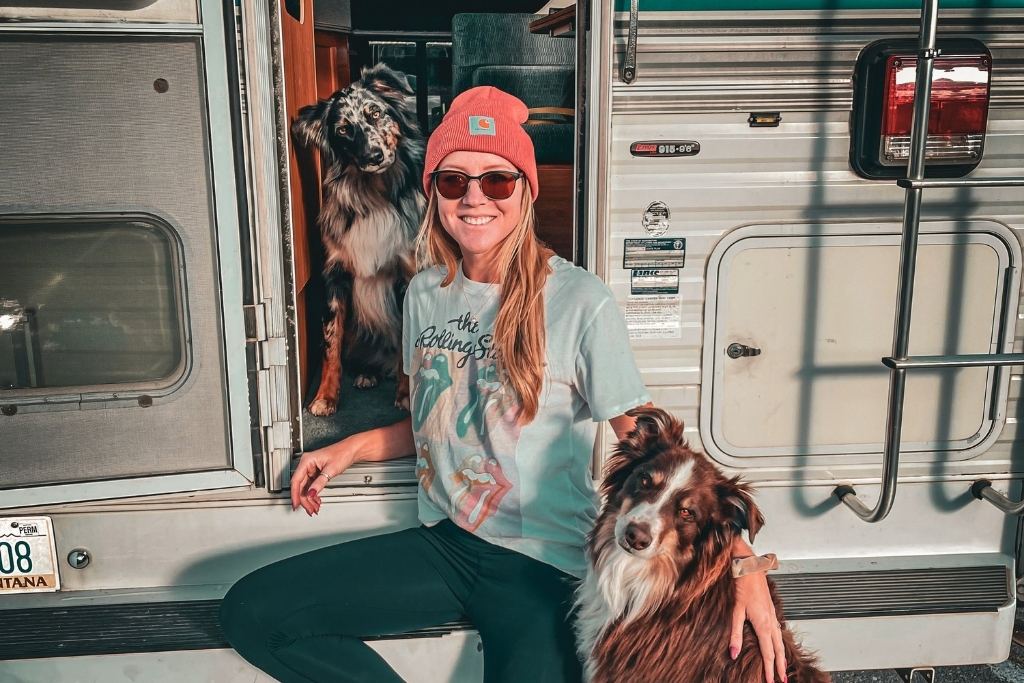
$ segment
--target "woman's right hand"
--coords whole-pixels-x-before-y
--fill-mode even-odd
[[[319,493],[327,484],[329,480],[345,471],[355,461],[355,449],[343,440],[332,445],[303,454],[291,477],[291,500],[294,511],[300,506],[311,516],[318,514],[321,504]]]

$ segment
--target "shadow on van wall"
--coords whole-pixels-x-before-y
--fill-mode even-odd
[[[171,586],[204,586],[223,585],[224,592],[237,580],[255,570],[283,559],[321,548],[345,542],[396,531],[416,525],[415,516],[415,504],[408,508],[414,513],[406,518],[400,515],[382,517],[376,527],[353,530],[347,527],[344,531],[309,534],[309,526],[319,526],[301,510],[285,513],[294,516],[295,532],[290,538],[269,542],[260,539],[258,532],[253,532],[252,544],[218,553],[204,554],[203,559],[187,566],[171,579]],[[295,582],[322,582],[326,577],[294,576]],[[277,530],[283,536],[292,528],[291,524],[281,524]],[[334,506],[342,515],[346,506],[325,504],[324,511]],[[344,521],[339,517],[334,527],[340,529],[344,527]],[[328,518],[325,513],[317,517]],[[303,530],[302,524],[309,525]]]
[[[822,246],[821,233],[811,232],[806,270],[802,347],[803,368],[797,411],[798,443],[806,443],[810,437],[815,400],[830,400],[827,396],[815,393],[815,382],[821,379],[821,369],[816,367],[815,341],[818,337],[820,299],[818,293],[823,280],[820,252],[812,248]],[[827,195],[828,111],[819,112],[810,169],[816,173],[816,184],[802,216],[811,224],[845,216],[844,211],[859,208],[829,204]],[[966,250],[953,251],[942,353],[956,353],[964,308],[955,285],[967,275]],[[963,230],[981,202],[973,188],[960,188],[950,201],[929,204],[926,192],[922,206],[922,219],[941,219],[953,221]],[[948,441],[951,437],[952,417],[956,372],[943,371],[939,391],[941,408],[936,416],[936,441]],[[931,501],[941,511],[953,511],[975,502],[967,485],[959,482],[952,487],[938,480],[930,489]],[[805,516],[820,516],[841,503],[832,495],[821,501],[805,487],[797,486],[792,489],[794,507]],[[817,17],[828,25],[836,18],[839,3],[833,0],[823,6]],[[992,1],[984,0],[972,9],[971,18],[977,21],[991,17]],[[937,452],[931,472],[938,478],[946,473],[947,459]],[[825,52],[818,65],[823,73],[838,65],[833,52]],[[804,466],[810,463],[808,455],[799,456],[795,479],[804,480]],[[1024,444],[1013,444],[1012,457],[1016,460],[1024,455]],[[1024,420],[1024,402],[1018,402],[1016,418]],[[940,12],[938,36],[942,37],[942,16]],[[902,211],[892,217],[902,222]],[[877,463],[881,475],[881,457]],[[894,302],[899,292],[892,292]],[[911,337],[911,354],[914,349]]]
[[[815,343],[818,333],[820,303],[818,293],[821,282],[820,251],[816,248],[822,245],[820,231],[811,231],[810,236],[805,281],[807,285],[804,298],[804,330],[801,354],[804,368],[811,369],[816,368]],[[828,214],[827,199],[828,111],[823,108],[818,111],[810,168],[816,174],[814,187],[803,217],[809,222],[827,220]],[[809,373],[804,373],[800,385],[797,416],[797,443],[806,443],[810,437],[815,378]],[[822,515],[841,503],[831,494],[823,500],[810,499],[807,487],[797,486],[792,488],[794,507],[802,514],[809,517]],[[835,0],[831,0],[823,5],[817,17],[829,25],[836,19],[839,3]],[[819,63],[819,70],[826,73],[837,64],[837,60],[833,52],[825,50]],[[796,478],[798,482],[804,480],[809,458],[806,454],[797,457]]]

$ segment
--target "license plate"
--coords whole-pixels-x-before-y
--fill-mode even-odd
[[[51,519],[47,517],[14,517],[0,519],[0,596],[15,593],[52,592],[60,589],[58,566]]]

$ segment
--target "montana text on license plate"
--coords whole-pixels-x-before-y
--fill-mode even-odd
[[[0,596],[15,593],[46,592],[57,591],[60,587],[52,525],[50,517],[9,517],[0,519]]]

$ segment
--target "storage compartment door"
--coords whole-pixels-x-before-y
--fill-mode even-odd
[[[155,28],[116,27],[79,32],[66,28],[0,27],[0,149],[3,153],[0,193],[0,507],[249,485],[254,473],[249,431],[236,189],[222,5],[206,1],[202,25]]]
[[[841,234],[843,226],[759,226],[717,251],[709,269],[708,346],[705,350],[705,370],[712,376],[708,448],[735,465],[754,458],[808,456],[850,464],[883,450],[889,373],[879,360],[891,353],[899,259],[898,234]],[[1011,257],[1004,241],[991,232],[949,232],[921,235],[910,339],[911,355],[997,352],[1004,322],[1003,290]],[[910,372],[908,376],[902,450],[912,459],[933,458],[925,452],[942,451],[947,459],[969,458],[993,432],[993,370],[989,368]],[[875,454],[859,461],[878,462]]]

